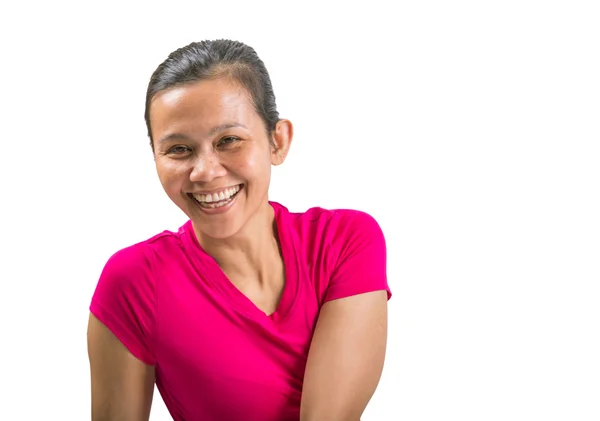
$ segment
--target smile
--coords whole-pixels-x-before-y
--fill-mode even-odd
[[[197,193],[191,195],[200,206],[207,209],[213,209],[221,207],[226,205],[232,201],[233,199],[239,192],[243,186],[241,183],[240,185],[229,187],[217,192],[205,194]]]

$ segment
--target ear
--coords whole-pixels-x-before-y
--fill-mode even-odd
[[[293,124],[288,120],[282,119],[277,122],[275,129],[272,134],[272,141],[275,145],[271,145],[271,163],[276,166],[282,164],[286,158],[290,148],[293,136]]]

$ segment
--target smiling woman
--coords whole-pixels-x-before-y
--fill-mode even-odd
[[[391,296],[386,277],[386,246],[382,230],[371,216],[359,210],[311,208],[296,214],[268,197],[272,166],[284,163],[294,135],[291,121],[279,118],[268,72],[253,49],[239,42],[218,40],[190,44],[172,53],[154,72],[147,91],[145,116],[159,180],[168,196],[190,219],[176,232],[167,231],[118,251],[106,263],[91,301],[88,334],[93,420],[148,420],[155,383],[174,420],[237,421],[359,420],[378,384],[384,363],[387,335],[387,302]]]

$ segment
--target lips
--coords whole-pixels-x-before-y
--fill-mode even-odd
[[[218,191],[211,193],[195,193],[191,195],[198,204],[202,207],[206,209],[214,209],[222,207],[230,203],[243,187],[243,184],[234,186],[228,187]]]

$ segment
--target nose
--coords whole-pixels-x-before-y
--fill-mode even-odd
[[[213,153],[208,154],[203,154],[197,157],[191,172],[190,175],[190,181],[195,182],[201,182],[206,183],[211,181],[216,178],[226,175],[226,170],[220,162],[219,158]]]

